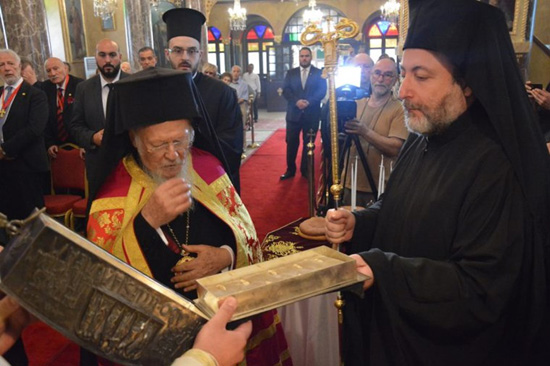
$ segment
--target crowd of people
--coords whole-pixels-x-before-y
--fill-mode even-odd
[[[374,62],[366,53],[358,53],[350,62],[361,68],[361,85],[369,96],[357,101],[357,115],[344,123],[344,132],[356,144],[350,147],[351,155],[366,155],[356,183],[351,181],[351,159],[343,166],[344,204],[356,193],[361,211],[329,210],[325,220],[327,239],[355,258],[357,271],[367,276],[362,297],[345,292],[342,359],[346,366],[423,365],[546,365],[550,360],[549,252],[550,188],[550,161],[543,134],[549,142],[550,85],[544,90],[522,81],[504,15],[496,8],[475,0],[410,0],[410,25],[400,64],[385,56]],[[85,81],[70,75],[67,65],[53,56],[44,65],[49,80],[40,83],[13,50],[0,50],[1,103],[0,124],[0,211],[12,219],[25,218],[33,208],[43,206],[43,176],[64,142],[73,142],[81,147],[91,189],[87,238],[123,261],[191,300],[196,297],[196,279],[263,261],[261,250],[249,213],[241,201],[239,170],[248,114],[257,121],[257,107],[252,105],[261,93],[261,84],[252,64],[243,75],[239,65],[219,77],[217,67],[207,63],[200,68],[203,13],[178,7],[163,14],[167,29],[166,57],[173,69],[157,68],[156,52],[148,46],[138,50],[142,71],[131,75],[122,70],[121,53],[116,42],[105,38],[96,44],[97,75]],[[232,365],[245,358],[248,365],[293,365],[276,310],[267,312],[229,332],[225,326],[238,304],[230,297],[198,334],[194,346],[173,365]],[[312,65],[312,50],[304,46],[299,53],[300,66],[287,72],[282,93],[288,104],[286,115],[287,168],[280,180],[294,178],[301,132],[304,148],[310,131],[316,133],[324,112],[321,106],[327,87],[319,69]],[[25,350],[17,336],[33,318],[8,296],[0,300],[0,351],[13,365],[26,365]],[[96,356],[82,350],[81,365],[97,365]],[[308,173],[306,159],[299,165],[303,177]],[[401,82],[397,96],[393,91],[400,74]]]

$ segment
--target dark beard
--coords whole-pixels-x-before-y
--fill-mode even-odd
[[[120,70],[120,64],[117,65],[107,64],[100,68],[98,66],[99,71],[100,71],[104,78],[108,79],[112,79],[116,77],[118,74]],[[108,72],[104,70],[104,68],[105,66],[109,66],[113,67],[113,71],[112,72]]]

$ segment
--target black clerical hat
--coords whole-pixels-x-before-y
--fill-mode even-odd
[[[163,19],[167,26],[167,41],[174,37],[181,36],[185,36],[194,38],[201,43],[202,25],[205,23],[206,19],[202,13],[196,10],[188,8],[176,8],[164,12]]]
[[[136,128],[179,119],[186,119],[190,120],[195,130],[194,146],[213,154],[223,165],[228,172],[228,167],[216,133],[210,122],[191,74],[182,71],[160,68],[150,68],[126,77],[117,82],[109,95],[104,135],[97,162],[88,171],[91,202],[109,175],[115,168],[123,157],[136,151],[126,131]]]
[[[482,36],[474,33],[480,20],[476,12],[476,7],[487,7],[488,5],[471,0],[409,0],[409,26],[406,39],[403,48],[419,48],[437,52],[446,56],[450,62],[456,66],[462,65],[467,54],[473,37]]]
[[[192,80],[191,74],[176,70],[157,68],[150,68],[126,77],[115,84],[112,106],[115,110],[114,127],[115,134],[119,134],[125,131],[139,127],[180,119],[196,120],[199,116],[196,101],[191,84]]]

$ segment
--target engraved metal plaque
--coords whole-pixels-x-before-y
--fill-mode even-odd
[[[206,315],[212,315],[218,308],[218,301],[228,296],[234,296],[238,301],[238,308],[232,319],[236,320],[307,298],[354,285],[362,292],[362,284],[367,276],[357,273],[355,259],[327,247],[322,246],[316,248],[246,267],[203,278],[198,280],[198,294],[197,305]]]
[[[13,297],[26,309],[73,341],[99,355],[115,362],[127,365],[168,365],[176,358],[192,347],[195,336],[206,321],[204,316],[193,303],[136,270],[44,214],[40,214],[15,237],[0,255],[0,288]]]

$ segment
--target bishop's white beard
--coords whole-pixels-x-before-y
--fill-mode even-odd
[[[177,164],[181,163],[181,169],[177,176],[173,178],[178,178],[182,179],[192,187],[193,186],[192,170],[191,167],[190,159],[183,159],[179,158],[175,163]],[[140,163],[141,168],[149,175],[157,186],[158,186],[172,178],[167,178],[163,177],[159,174],[148,169],[142,164]],[[190,152],[191,151],[187,150],[183,156],[190,157]],[[191,193],[192,189],[191,187]]]

